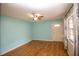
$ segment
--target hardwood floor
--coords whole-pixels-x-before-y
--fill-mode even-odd
[[[33,41],[29,42],[29,43],[22,46],[14,50],[3,55],[4,56],[68,56],[67,52],[64,50],[64,44],[61,42],[56,42],[42,41]]]

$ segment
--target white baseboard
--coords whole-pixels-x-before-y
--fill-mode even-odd
[[[34,40],[45,41],[54,41],[51,39],[32,39]]]
[[[44,41],[50,41],[48,42],[52,41],[50,42],[56,42],[55,40],[51,39],[34,39],[32,40]],[[64,41],[56,41],[58,42],[62,42]]]
[[[4,52],[1,52],[0,55],[3,55],[19,47],[26,44],[27,43],[28,43],[33,40],[30,40],[25,43],[23,43],[15,47],[8,50]]]

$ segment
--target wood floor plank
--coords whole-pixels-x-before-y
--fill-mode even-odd
[[[53,42],[45,41],[31,41],[31,42],[22,46],[18,48],[3,55],[4,56],[68,56],[67,52],[64,50],[64,44],[61,42],[55,42],[51,41]]]

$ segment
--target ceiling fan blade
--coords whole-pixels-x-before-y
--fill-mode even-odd
[[[38,19],[40,20],[45,16],[39,16]]]
[[[33,18],[33,20],[38,21],[36,20],[40,20],[45,16],[43,16],[39,14],[31,13],[26,14],[31,18]]]
[[[29,13],[27,15],[28,17],[32,17],[33,19],[34,15]]]

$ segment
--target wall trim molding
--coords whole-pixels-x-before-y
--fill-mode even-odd
[[[34,40],[45,41],[53,41],[53,39],[31,39]]]
[[[30,40],[17,46],[6,51],[0,53],[0,55],[3,55],[19,47],[21,47],[21,46],[26,44],[32,41],[33,40]]]
[[[34,40],[45,41],[54,41],[56,40],[50,39],[32,39]],[[62,42],[64,41],[60,41],[58,42]]]

